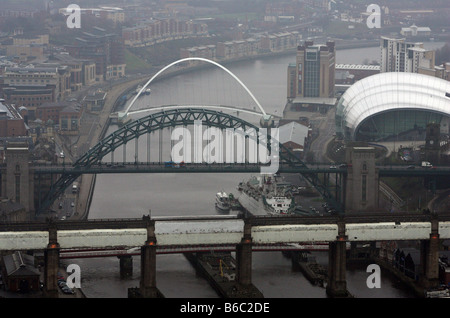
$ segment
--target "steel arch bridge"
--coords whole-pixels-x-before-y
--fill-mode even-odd
[[[68,170],[66,173],[62,173],[60,178],[52,185],[49,192],[40,206],[39,211],[46,211],[61,193],[92,166],[98,165],[105,156],[111,153],[119,147],[125,145],[129,142],[137,139],[141,136],[147,134],[170,127],[192,125],[197,121],[201,121],[203,126],[208,127],[216,127],[222,129],[232,128],[246,131],[252,128],[257,132],[260,128],[244,120],[229,114],[211,110],[198,108],[192,108],[188,109],[180,109],[158,112],[136,120],[125,125],[100,141],[72,165],[72,169]],[[279,144],[280,163],[294,167],[301,168],[301,173],[319,192],[325,199],[332,202],[336,201],[328,187],[324,185],[316,172],[308,172],[308,168],[305,163],[296,157],[291,151],[281,144]]]

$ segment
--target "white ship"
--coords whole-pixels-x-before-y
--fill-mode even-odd
[[[230,200],[228,195],[225,192],[221,191],[223,192],[218,192],[216,195],[216,200],[215,205],[220,211],[225,212],[229,212],[231,208]]]
[[[295,207],[294,199],[285,193],[285,191],[289,186],[276,180],[274,176],[260,176],[251,178],[246,182],[240,183],[238,187],[239,193],[238,201],[248,212],[254,215],[280,215],[292,213],[294,211]]]

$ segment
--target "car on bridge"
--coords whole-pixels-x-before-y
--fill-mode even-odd
[[[182,161],[179,163],[178,163],[171,161],[167,161],[164,163],[165,167],[176,168],[181,168],[186,167],[186,165],[184,161]]]

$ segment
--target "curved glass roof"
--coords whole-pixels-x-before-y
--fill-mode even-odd
[[[342,129],[350,130],[352,137],[360,124],[366,119],[381,112],[397,110],[412,109],[430,111],[450,115],[450,98],[446,97],[446,93],[450,93],[450,82],[436,77],[415,73],[393,72],[387,72],[374,75],[365,78],[357,82],[347,89],[339,101],[336,112],[336,118],[338,126]]]

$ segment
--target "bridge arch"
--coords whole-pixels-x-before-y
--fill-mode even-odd
[[[187,109],[177,109],[158,112],[133,121],[123,126],[100,141],[74,163],[71,171],[61,176],[51,188],[40,209],[41,211],[47,209],[65,189],[71,185],[82,173],[77,171],[77,168],[88,167],[94,165],[99,164],[104,157],[122,145],[126,144],[130,141],[148,133],[170,127],[191,125],[198,120],[202,121],[203,125],[209,127],[217,127],[222,129],[231,128],[242,128],[245,132],[252,127],[257,132],[260,128],[242,119],[226,113],[200,108],[189,108]],[[306,165],[284,146],[280,142],[279,146],[280,154],[280,162],[306,167]]]
[[[192,61],[202,61],[216,66],[223,70],[233,77],[246,91],[257,105],[261,112],[263,116],[267,116],[265,111],[259,102],[256,98],[244,83],[233,73],[228,69],[222,65],[214,61],[205,58],[197,57],[190,57],[188,58],[184,58],[176,61],[166,66],[155,74],[154,76],[150,78],[147,82],[139,91],[133,99],[127,108],[124,112],[119,112],[119,117],[126,117],[129,111],[137,99],[140,95],[153,81],[157,77],[166,70],[175,65],[183,62]]]

